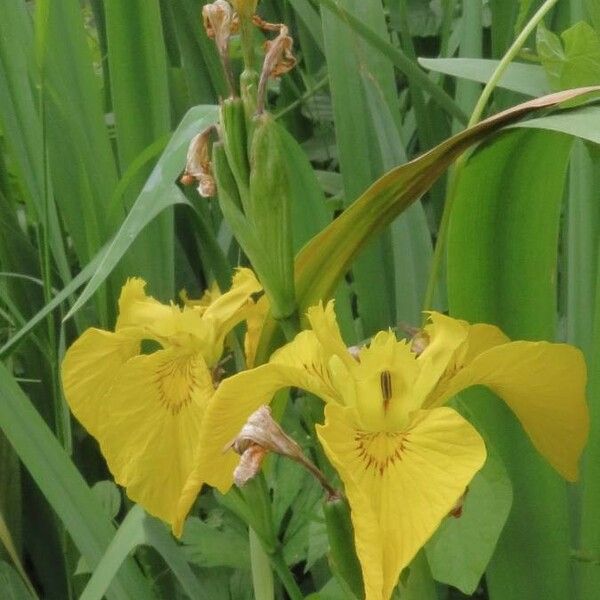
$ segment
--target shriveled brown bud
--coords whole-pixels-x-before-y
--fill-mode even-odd
[[[185,171],[179,181],[184,185],[190,185],[196,181],[199,194],[203,197],[212,197],[216,195],[216,184],[212,172],[212,166],[210,158],[210,138],[213,128],[215,127],[211,126],[195,136],[191,141],[188,150]]]
[[[254,16],[253,21],[255,25],[266,31],[274,31],[278,32],[277,37],[272,40],[267,40],[264,47],[266,52],[258,88],[258,112],[260,113],[264,108],[264,103],[268,79],[279,77],[291,70],[298,63],[292,51],[293,45],[293,39],[289,34],[288,27],[284,24],[272,24],[265,21],[258,16]]]
[[[237,486],[242,486],[259,473],[264,458],[269,451],[277,453],[291,459],[300,464],[310,472],[320,483],[330,497],[336,495],[337,491],[330,485],[321,471],[309,460],[305,456],[300,446],[290,437],[286,433],[272,417],[270,407],[263,405],[250,416],[237,437],[224,447],[224,451],[232,449],[241,456],[240,462],[234,472],[234,480]]]
[[[231,35],[235,33],[239,30],[239,17],[233,10],[230,4],[225,0],[216,0],[213,3],[204,5],[202,9],[203,24],[208,37],[214,39],[227,80],[230,90],[232,96],[234,92],[233,81],[233,76],[229,59],[229,43]]]
[[[417,355],[422,354],[429,344],[430,338],[428,334],[425,331],[421,330],[413,336],[411,340],[411,351]]]
[[[264,459],[269,451],[256,444],[253,444],[246,449],[241,456],[240,462],[234,471],[233,476],[235,484],[239,487],[242,487],[257,475],[260,471]]]
[[[236,33],[239,27],[239,20],[231,5],[225,0],[215,0],[215,2],[204,5],[202,9],[203,24],[208,37],[214,39],[219,52],[227,52],[230,38],[232,34]]]
[[[242,455],[246,450],[254,445],[258,445],[264,448],[268,451],[272,451],[289,457],[295,460],[304,460],[304,455],[299,445],[291,438],[286,433],[272,417],[270,408],[263,405],[250,416],[238,435],[225,449],[233,448],[237,453]]]

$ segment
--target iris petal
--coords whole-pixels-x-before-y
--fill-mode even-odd
[[[466,366],[450,379],[436,403],[441,404],[462,390],[473,385],[483,385],[488,387],[504,400],[520,421],[535,447],[561,475],[572,482],[578,477],[578,462],[588,436],[589,418],[585,398],[586,370],[584,358],[580,351],[569,345],[544,342],[517,341],[495,346],[478,355]]]
[[[136,336],[131,328],[126,332],[113,333],[93,328],[90,328],[70,347],[61,366],[61,375],[64,392],[74,415],[89,432],[96,437],[101,424],[101,411],[103,400],[126,361],[138,353],[140,345],[140,333]]]
[[[214,392],[211,375],[201,354],[183,354],[175,349],[158,350],[150,355],[139,355],[129,360],[121,371],[110,391],[102,401],[102,422],[97,436],[104,456],[116,482],[125,487],[130,498],[144,506],[147,511],[169,523],[173,523],[178,499],[184,484],[193,468],[194,453],[206,404]]]
[[[328,457],[341,476],[350,505],[357,552],[363,572],[366,600],[387,600],[391,595],[401,573],[454,506],[475,474],[484,465],[486,454],[484,442],[475,429],[455,411],[446,407],[415,413],[412,420],[404,430],[395,432],[368,432],[358,429],[355,410],[329,403],[325,408],[326,424],[318,427],[318,435]]]

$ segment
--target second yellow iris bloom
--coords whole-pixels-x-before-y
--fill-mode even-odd
[[[570,345],[509,340],[496,326],[473,325],[433,312],[423,334],[424,348],[419,353],[390,331],[377,334],[369,345],[352,356],[341,338],[332,305],[311,307],[307,315],[313,330],[303,332],[273,355],[269,363],[224,380],[210,402],[201,427],[194,469],[184,485],[176,513],[182,518],[187,514],[204,482],[226,492],[232,484],[232,473],[239,457],[222,449],[237,434],[250,414],[261,405],[269,403],[277,389],[298,386],[325,400],[325,422],[317,432],[323,448],[342,479],[351,508],[357,553],[362,567],[367,600],[388,600],[403,570],[455,505],[486,458],[485,444],[477,430],[456,411],[443,405],[461,390],[472,385],[485,385],[499,395],[518,417],[537,450],[569,481],[577,478],[577,464],[589,431],[585,398],[586,369],[581,353]],[[175,522],[174,531],[181,531],[182,520]]]
[[[194,466],[201,425],[209,401],[214,395],[218,380],[218,365],[222,355],[226,334],[238,323],[257,312],[252,296],[263,289],[249,269],[239,269],[234,277],[231,289],[223,295],[213,289],[199,302],[189,302],[183,307],[162,304],[145,293],[145,281],[135,278],[129,279],[122,290],[119,302],[119,315],[114,332],[89,328],[67,351],[61,371],[65,396],[74,415],[97,440],[115,481],[125,487],[129,497],[140,504],[150,513],[173,525],[181,522],[185,516],[177,513],[179,498]]]

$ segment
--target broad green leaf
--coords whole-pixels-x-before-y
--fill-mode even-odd
[[[3,600],[32,600],[36,597],[28,590],[20,576],[17,573],[9,564],[3,561],[0,561],[0,588]]]
[[[560,37],[540,24],[537,33],[537,50],[551,86],[555,89],[564,89],[588,85],[595,85],[600,79],[600,35],[588,24],[582,21],[563,32]]]
[[[181,122],[149,177],[141,192],[117,233],[106,249],[102,253],[94,272],[85,288],[65,318],[69,318],[86,303],[111,272],[140,233],[159,213],[169,206],[188,202],[175,183],[185,164],[185,158],[190,140],[197,133],[217,121],[217,107],[201,106],[190,109]],[[140,273],[131,273],[132,276]]]
[[[564,101],[582,96],[599,88],[581,88],[544,97],[519,105],[483,121],[477,125],[454,136],[420,157],[387,173],[366,190],[356,201],[329,226],[313,239],[301,250],[296,259],[296,287],[299,306],[303,309],[331,295],[332,290],[348,268],[355,257],[375,234],[392,221],[405,209],[429,189],[432,184],[456,158],[472,145],[484,139],[502,127],[537,109],[555,106]]]
[[[0,427],[50,505],[54,510],[88,564],[94,566],[99,563],[114,534],[114,527],[104,513],[98,501],[78,471],[45,423],[4,365],[0,364]],[[134,599],[145,600],[153,598],[149,585],[132,559],[126,558],[109,590],[109,598],[124,600]]]
[[[227,519],[216,523],[213,518],[212,523],[206,522],[196,517],[189,517],[186,521],[182,542],[184,551],[188,561],[200,567],[228,567],[236,569],[250,569],[250,555],[247,535],[245,531],[241,532],[232,527]]]
[[[419,64],[429,70],[486,84],[500,62],[496,60],[469,58],[419,58]],[[538,97],[549,93],[550,89],[543,68],[537,65],[512,62],[496,86],[529,96]]]
[[[485,322],[497,324],[513,339],[555,339],[557,312],[557,273],[558,239],[562,200],[572,138],[560,133],[527,129],[507,132],[498,139],[473,154],[460,174],[448,239],[448,291],[451,315],[475,322]],[[464,401],[475,424],[497,450],[510,476],[514,494],[513,507],[485,577],[491,594],[505,599],[569,597],[572,587],[568,560],[570,540],[565,483],[536,452],[519,424],[505,405],[484,391],[470,390],[465,393]]]
[[[460,517],[447,517],[425,547],[428,562],[435,580],[454,586],[469,596],[474,593],[482,578],[507,518],[512,504],[512,488],[505,469],[499,459],[490,454],[483,468],[469,485]]]
[[[391,224],[389,239],[393,260],[383,263],[385,278],[393,282],[394,287],[392,317],[392,322],[418,323],[424,295],[432,252],[431,236],[422,204],[418,201]],[[389,107],[385,102],[380,90],[363,80],[367,106],[374,133],[374,145],[378,152],[381,163],[385,171],[407,161],[406,152],[399,134]]]
[[[188,596],[200,600],[209,599],[187,563],[184,554],[175,542],[163,523],[147,515],[139,505],[135,505],[126,516],[81,595],[79,600],[101,600],[120,567],[132,551],[142,545],[149,545],[155,548],[165,561],[173,574],[179,581]]]

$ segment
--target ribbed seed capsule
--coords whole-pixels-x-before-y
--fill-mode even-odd
[[[271,298],[273,313],[276,318],[284,318],[294,314],[296,308],[294,286],[293,243],[291,221],[291,191],[288,173],[288,158],[285,154],[281,128],[268,112],[256,117],[251,147],[250,162],[250,201],[247,213],[258,238],[263,246],[276,278],[272,286],[275,291],[275,297]]]

